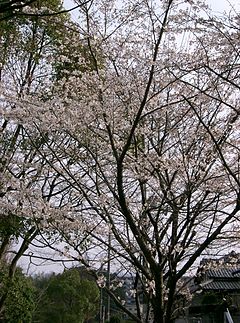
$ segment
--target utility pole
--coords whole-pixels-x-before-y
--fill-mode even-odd
[[[110,290],[111,278],[111,234],[109,230],[108,243],[108,247],[107,264],[107,289]],[[111,311],[111,301],[109,293],[107,296],[107,313],[106,317],[108,322],[110,321]]]
[[[100,297],[99,312],[99,323],[105,323],[105,306],[103,304],[103,290],[101,287],[100,292]]]

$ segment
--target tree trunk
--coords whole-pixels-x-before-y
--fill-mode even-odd
[[[167,304],[166,313],[165,323],[173,323],[172,313],[174,300],[174,296],[176,288],[176,281],[173,277],[169,277],[168,286],[169,291],[168,294],[168,300]]]
[[[159,272],[156,272],[155,277],[155,295],[152,300],[153,313],[154,317],[153,323],[165,323],[164,303],[164,291],[163,286],[164,288],[163,279],[163,274],[159,269]]]

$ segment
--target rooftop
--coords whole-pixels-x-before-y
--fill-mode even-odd
[[[206,291],[209,290],[236,291],[237,289],[240,293],[240,267],[236,268],[237,267],[231,268],[226,268],[222,268],[214,269],[210,269],[206,271],[204,279],[201,284],[202,289]]]

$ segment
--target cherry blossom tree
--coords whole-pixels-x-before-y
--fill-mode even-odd
[[[66,222],[59,220],[55,228],[75,253],[74,258],[90,268],[102,268],[110,259],[114,270],[135,275],[134,294],[136,298],[137,315],[130,312],[114,294],[114,287],[106,283],[103,276],[99,276],[99,285],[106,287],[116,303],[137,322],[148,322],[152,309],[154,322],[170,323],[178,313],[177,301],[183,290],[181,279],[192,267],[203,253],[212,253],[216,255],[228,246],[233,233],[237,235],[240,204],[239,159],[239,14],[216,18],[203,1],[188,1],[168,0],[157,2],[147,0],[130,2],[108,1],[92,1],[81,6],[79,32],[90,56],[80,52],[77,62],[84,68],[74,70],[74,59],[63,51],[61,62],[72,65],[51,87],[43,90],[41,95],[34,91],[20,98],[2,88],[4,116],[21,125],[41,164],[41,177],[36,181],[46,198],[44,204],[47,224],[58,218],[60,210],[70,225],[68,233]],[[138,295],[143,293],[149,310],[141,311]],[[74,232],[86,234],[84,239],[76,238]],[[85,240],[88,248],[81,248]],[[40,209],[36,203],[34,210]]]
[[[64,76],[71,67],[61,62],[60,56],[64,49],[69,47],[68,32],[72,34],[76,28],[67,15],[42,18],[34,15],[29,17],[22,17],[1,21],[0,42],[2,56],[0,60],[0,84],[1,92],[7,97],[15,98],[15,102],[8,103],[5,99],[1,100],[0,167],[1,172],[0,179],[0,266],[8,266],[9,282],[13,281],[18,261],[27,253],[30,245],[48,245],[59,240],[55,225],[59,230],[64,227],[70,232],[71,219],[66,219],[66,213],[71,212],[69,207],[65,207],[64,197],[69,186],[58,180],[58,175],[51,172],[46,162],[38,153],[39,148],[44,144],[44,140],[36,132],[31,132],[31,140],[27,135],[23,123],[16,119],[15,111],[22,113],[18,108],[18,102],[24,100],[29,96],[46,101],[53,93],[51,89],[55,81]],[[61,10],[61,1],[42,1],[41,5],[47,5],[49,9]],[[0,297],[0,311],[4,310],[4,305],[8,295],[8,288]],[[71,46],[71,54],[73,58],[74,51],[82,49],[82,44],[75,47]],[[38,0],[30,10],[40,10],[41,6]],[[54,187],[58,187],[60,194],[53,193]],[[51,226],[51,236],[42,234],[50,231]],[[76,62],[74,68],[79,68]],[[50,202],[54,196],[54,203]],[[71,193],[67,199],[71,199]],[[58,56],[58,60],[53,58]]]

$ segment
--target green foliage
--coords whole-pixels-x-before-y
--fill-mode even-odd
[[[15,215],[13,214],[9,214],[9,215],[0,217],[0,240],[3,238],[12,236],[17,237],[18,237],[20,233],[24,230],[24,222],[25,222],[23,218]]]
[[[34,301],[34,288],[31,279],[25,276],[19,268],[18,268],[13,279],[9,280],[6,269],[1,270],[0,275],[1,284],[0,293],[1,297],[5,291],[8,290],[7,298],[4,304],[3,317],[5,323],[28,323],[32,322],[32,315],[35,306]]]
[[[19,69],[23,69],[18,71],[15,69],[19,77],[24,77],[24,73],[29,69],[29,74],[38,68],[41,64],[46,66],[46,57],[57,51],[59,44],[65,36],[64,33],[65,24],[69,21],[69,15],[65,14],[49,16],[41,16],[41,13],[58,12],[62,10],[62,1],[58,0],[36,0],[28,6],[33,14],[29,16],[20,11],[8,19],[0,21],[0,48],[1,52],[0,63],[0,68],[3,68],[6,64],[10,65],[12,70],[12,64],[17,63]],[[25,60],[25,64],[19,62]],[[32,77],[33,75],[28,75],[28,77]],[[10,13],[4,13],[7,15]]]
[[[0,49],[1,53],[0,60],[0,78],[11,71],[13,76],[19,79],[20,89],[20,93],[27,84],[28,93],[38,94],[29,86],[33,84],[42,86],[38,88],[41,93],[40,97],[44,100],[51,98],[51,90],[57,82],[59,87],[62,79],[67,80],[72,76],[81,77],[82,73],[91,70],[96,70],[97,63],[103,65],[101,56],[99,50],[96,46],[90,50],[88,44],[80,34],[77,26],[70,20],[70,15],[66,13],[55,15],[44,15],[44,13],[54,12],[58,12],[62,10],[62,1],[58,0],[37,0],[29,5],[32,15],[25,15],[20,11],[11,18],[0,21]],[[40,91],[46,84],[46,77],[53,87],[48,87],[48,92]]]
[[[98,310],[99,302],[99,291],[95,282],[82,278],[79,271],[75,269],[65,271],[61,274],[51,276],[47,279],[43,277],[34,280],[38,288],[40,297],[33,322],[56,323],[61,322],[68,323],[81,323],[95,316]]]
[[[112,316],[109,321],[108,323],[121,323],[122,321],[120,320],[122,319],[117,316]]]

